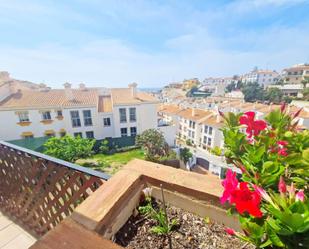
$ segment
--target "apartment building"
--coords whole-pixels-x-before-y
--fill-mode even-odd
[[[66,134],[88,138],[102,139],[108,137],[135,136],[147,129],[157,127],[157,108],[158,100],[149,94],[137,91],[137,87],[136,83],[130,84],[128,88],[87,88],[84,84],[80,84],[79,89],[73,89],[69,83],[65,83],[63,89],[50,89],[43,85],[36,89],[21,89],[15,86],[11,86],[9,91],[1,91],[2,86],[0,86],[1,99],[0,106],[0,119],[2,123],[0,127],[0,139],[9,141],[17,139],[48,136],[63,136]]]
[[[275,71],[269,70],[261,70],[255,69],[250,72],[242,76],[242,82],[245,83],[251,83],[256,82],[260,85],[265,87],[269,85],[274,84],[279,80],[279,73]]]
[[[302,84],[302,81],[306,78],[304,77],[309,77],[309,65],[307,64],[298,64],[300,65],[295,65],[289,68],[287,68],[282,71],[282,75],[284,83],[287,84]]]

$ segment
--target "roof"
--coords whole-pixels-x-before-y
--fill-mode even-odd
[[[113,104],[117,105],[130,104],[135,104],[151,102],[158,102],[158,100],[152,95],[148,93],[142,92],[138,92],[137,91],[135,99],[133,96],[130,88],[112,88],[111,91],[111,95],[113,103]]]
[[[293,71],[305,70],[309,70],[309,65],[299,65],[301,66],[296,66],[284,69],[284,71],[292,72]]]
[[[28,108],[39,108],[62,107],[67,107],[90,106],[97,106],[98,94],[96,90],[84,90],[72,89],[72,93],[74,98],[71,102],[66,97],[65,90],[56,89],[47,91],[27,90],[23,90],[11,95],[7,98],[0,102],[0,108],[7,109]]]
[[[222,127],[224,124],[224,122],[220,116],[219,119],[219,123],[217,117],[218,114],[214,114],[210,116],[209,116],[202,120],[201,120],[200,124],[202,124],[214,127]]]
[[[112,112],[112,105],[111,96],[100,96],[99,99],[98,108],[98,112]]]
[[[175,105],[171,105],[173,104],[169,105],[163,104],[164,105],[160,105],[159,108],[158,112],[160,112],[168,114],[176,114],[182,110],[179,106]]]
[[[199,109],[194,109],[194,114],[196,115],[193,115],[193,109],[191,108],[186,108],[188,109],[181,110],[178,114],[178,116],[182,117],[189,120],[196,121],[200,120],[206,117],[211,114],[212,114],[212,112],[206,111]]]

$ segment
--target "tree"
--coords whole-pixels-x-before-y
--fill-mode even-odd
[[[53,137],[48,140],[44,145],[45,150],[44,151],[45,154],[70,162],[74,162],[78,159],[87,157],[91,156],[93,152],[92,149],[95,143],[95,140],[88,139],[84,139],[80,137],[79,136],[75,138],[71,136],[67,135],[63,137]]]
[[[307,101],[309,101],[309,88],[305,88],[302,92],[303,96],[303,99]]]
[[[226,90],[227,92],[231,92],[235,90],[236,90],[236,86],[235,82],[232,82],[226,86]]]
[[[244,97],[245,101],[250,102],[254,102],[260,100],[264,100],[264,92],[263,87],[262,87],[256,82],[251,83],[251,82],[243,86],[241,90],[244,95]]]
[[[180,159],[186,164],[191,159],[193,155],[190,150],[189,148],[182,148],[184,149],[180,149]]]
[[[155,129],[149,129],[147,130],[146,130],[141,134],[136,137],[136,145],[140,146],[144,149],[146,156],[146,160],[154,162],[160,162],[169,158],[169,156],[173,156],[174,154],[172,150],[169,147],[164,138],[163,133]]]
[[[283,98],[283,92],[278,88],[268,88],[266,92],[265,93],[264,99],[270,101],[270,102],[278,104],[282,102]]]

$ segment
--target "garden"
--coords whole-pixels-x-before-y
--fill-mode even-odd
[[[130,161],[134,159],[142,159],[177,167],[179,160],[175,152],[171,150],[166,142],[162,133],[154,129],[149,129],[136,137],[134,145],[126,146],[120,146],[111,141],[112,140],[105,139],[99,143],[92,139],[86,139],[79,137],[63,136],[65,137],[51,137],[44,145],[44,153],[66,161],[72,162],[80,165],[86,167],[101,171],[110,175],[113,175],[117,172]],[[179,156],[185,160],[188,160],[188,154],[183,153]]]

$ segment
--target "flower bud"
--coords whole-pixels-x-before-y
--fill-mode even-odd
[[[232,229],[227,227],[226,229],[225,227],[225,231],[230,235],[234,236],[235,235],[235,231]]]
[[[278,187],[280,193],[284,193],[283,194],[287,192],[287,188],[283,178],[281,175],[279,182]]]
[[[304,202],[305,197],[304,192],[305,191],[302,190],[298,191],[298,194],[297,192],[295,199],[296,197],[297,202],[298,201]]]

